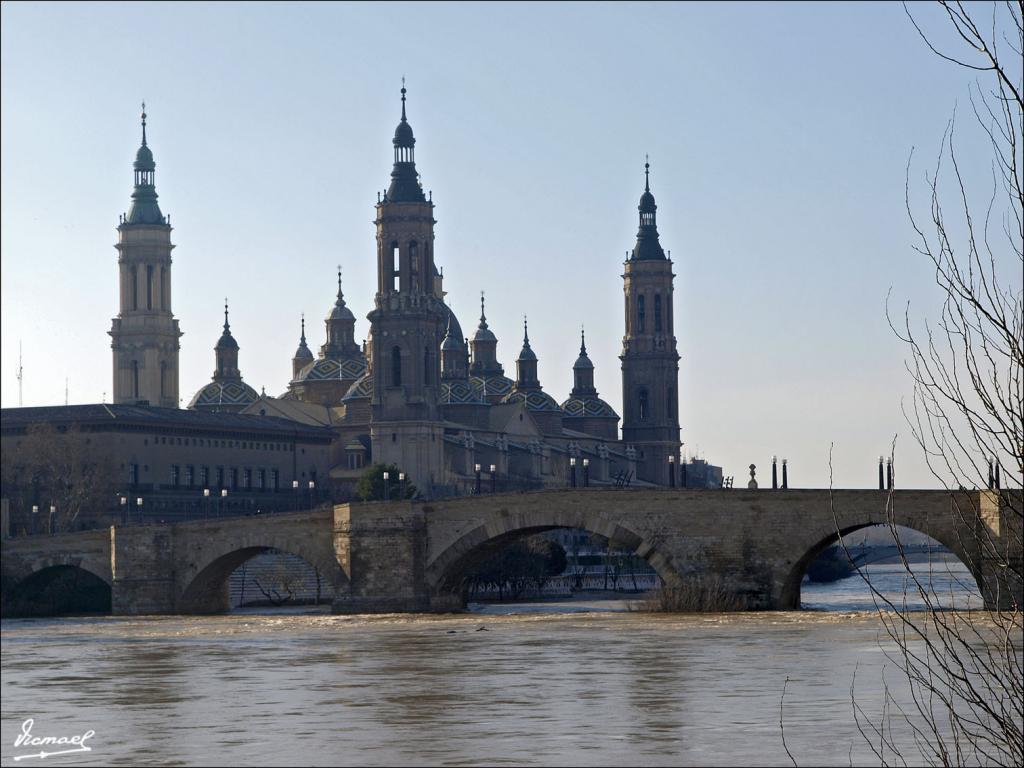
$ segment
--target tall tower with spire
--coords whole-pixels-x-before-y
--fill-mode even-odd
[[[171,310],[171,225],[159,208],[155,186],[155,164],[152,153],[147,144],[145,103],[141,115],[142,141],[134,163],[134,185],[129,212],[121,217],[118,228],[119,314],[113,321],[111,330],[113,357],[113,398],[115,403],[138,403],[178,408],[179,404],[179,353],[181,332]]]
[[[623,441],[637,449],[639,479],[668,486],[672,467],[667,460],[670,455],[678,461],[680,438],[678,414],[678,356],[674,332],[672,263],[660,245],[656,222],[656,202],[649,185],[649,163],[645,163],[645,190],[639,202],[639,227],[636,243],[624,265],[625,332],[621,357],[623,384]]]
[[[393,137],[394,159],[390,185],[376,207],[376,219],[378,283],[373,310],[367,315],[371,324],[372,356],[374,367],[370,431],[374,461],[398,465],[422,491],[429,493],[432,485],[443,482],[443,429],[439,407],[441,382],[440,349],[450,313],[444,304],[434,260],[433,202],[425,197],[414,162],[415,137],[406,115],[406,91],[403,80],[401,118]]]

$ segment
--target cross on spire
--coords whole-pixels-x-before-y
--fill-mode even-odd
[[[146,147],[146,122],[147,116],[146,111],[146,107],[144,99],[141,104],[141,113],[142,137],[142,145]]]
[[[301,313],[301,331],[300,340],[302,344],[306,344],[305,332],[304,313]]]
[[[650,191],[649,186],[649,157],[645,152],[645,191],[648,192]]]
[[[342,268],[340,264],[337,266],[338,282],[338,299],[340,300],[343,298],[341,280],[342,272]]]
[[[405,78],[403,75],[402,80],[401,96],[402,106],[402,114],[401,118],[402,122],[406,122],[406,108],[405,110],[406,95]]]
[[[229,330],[228,311],[228,300],[225,296],[224,313],[225,318],[224,323],[224,330],[227,331]]]
[[[581,323],[581,344],[580,355],[586,355],[585,338],[585,332],[584,327]]]

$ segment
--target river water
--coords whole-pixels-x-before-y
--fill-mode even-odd
[[[27,718],[33,718],[33,736],[72,736],[92,729],[91,752],[22,761],[16,764],[284,765],[395,764],[627,765],[631,764],[772,765],[788,763],[779,732],[780,705],[787,678],[784,717],[787,744],[801,765],[876,763],[853,722],[850,694],[855,671],[857,699],[868,713],[881,712],[882,674],[889,642],[858,577],[830,585],[804,585],[804,612],[660,615],[628,612],[628,601],[474,606],[474,613],[444,616],[335,616],[323,614],[240,613],[211,617],[83,618],[3,620],[2,627],[2,763],[11,766],[15,756],[39,751],[13,745]],[[959,599],[972,599],[956,582],[967,574],[959,565],[944,570],[937,590]],[[899,567],[875,565],[871,577],[896,595],[900,586]],[[899,695],[899,677],[890,667],[885,678]]]

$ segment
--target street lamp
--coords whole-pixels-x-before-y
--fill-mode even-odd
[[[311,479],[308,483],[309,493],[309,507],[312,508],[313,506],[313,498],[315,486],[315,481]]]
[[[478,462],[474,465],[475,473],[475,494],[480,496],[481,490],[481,466]]]
[[[576,486],[576,457],[570,457],[570,486],[574,489]]]
[[[494,494],[496,490],[496,464],[491,464],[489,468],[490,472],[491,486],[491,493]]]
[[[400,497],[405,500],[406,494],[405,484],[406,476],[404,472],[399,472],[400,492]]]
[[[127,525],[128,519],[128,513],[127,504],[128,500],[126,496],[120,495],[119,499],[119,503],[121,508],[122,525]]]
[[[38,518],[39,506],[37,505],[32,505],[32,532],[36,535],[39,531]]]
[[[296,479],[292,481],[292,487],[295,492],[294,499],[294,509],[298,510],[300,506],[299,495],[299,481]]]
[[[204,519],[208,519],[208,515],[210,492],[210,488],[203,488],[203,497],[204,501],[203,505],[204,513]]]
[[[137,516],[140,523],[141,521],[141,515],[143,504],[143,497],[140,496],[136,498]]]
[[[777,458],[774,454],[771,458],[772,464],[772,489],[778,489],[777,476]]]
[[[669,471],[670,487],[674,488],[676,483],[675,482],[675,457],[672,453],[668,457]]]
[[[878,458],[878,490],[885,490],[884,471],[883,467],[884,463],[884,457],[880,455]],[[992,482],[991,477],[991,463],[990,466],[990,487]]]
[[[584,458],[582,462],[583,467],[584,487],[589,487],[589,458]]]
[[[49,532],[52,536],[53,532],[54,519],[56,511],[56,506],[51,504],[49,508],[49,519],[48,524]]]
[[[219,517],[223,516],[223,510],[226,499],[228,495],[228,489],[225,488],[221,490],[220,498],[221,496],[220,506],[218,514],[218,518]]]
[[[782,489],[788,489],[787,464],[787,459],[783,457],[782,462]]]
[[[390,475],[389,471],[383,471],[384,491],[384,495],[385,501],[388,501],[390,496],[389,481]]]

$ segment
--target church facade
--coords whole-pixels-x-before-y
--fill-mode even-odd
[[[559,399],[544,390],[526,319],[513,379],[499,360],[498,340],[488,325],[482,294],[478,325],[468,339],[446,299],[434,244],[435,204],[423,191],[415,161],[416,141],[406,110],[406,89],[402,86],[400,119],[392,140],[393,165],[389,185],[375,206],[377,280],[365,343],[356,343],[356,318],[345,302],[339,266],[337,294],[325,318],[324,341],[315,356],[307,342],[304,316],[286,390],[278,395],[258,394],[244,382],[239,365],[239,346],[230,330],[226,304],[224,330],[216,345],[213,379],[195,393],[188,409],[276,417],[316,426],[328,425],[335,436],[330,455],[330,479],[342,498],[369,463],[395,464],[425,495],[436,496],[500,484],[502,489],[615,483],[675,485],[679,457],[678,356],[674,331],[672,261],[660,245],[648,164],[639,208],[639,227],[634,248],[627,255],[623,275],[625,322],[621,360],[623,390],[621,438],[618,412],[598,395],[584,336],[573,368],[573,390]],[[132,207],[119,226],[121,310],[112,327],[115,402],[171,406],[178,404],[178,324],[170,310],[170,224],[156,203],[153,155],[146,142],[143,113],[143,140],[136,159]]]

